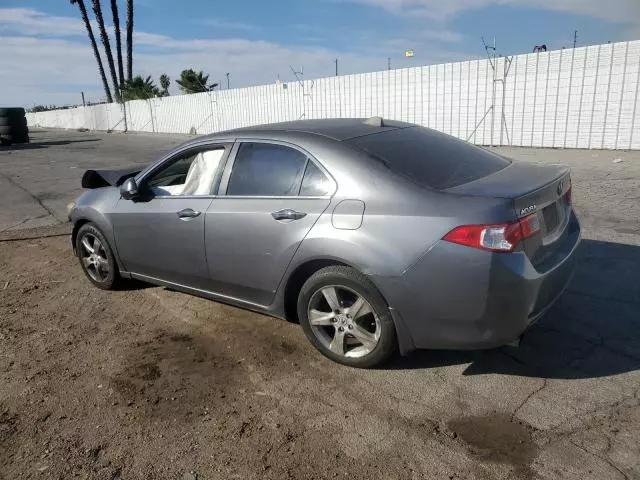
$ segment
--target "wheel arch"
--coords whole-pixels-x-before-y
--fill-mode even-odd
[[[296,266],[288,277],[284,286],[282,297],[282,307],[285,319],[290,322],[295,323],[299,322],[297,311],[297,302],[298,296],[303,284],[316,272],[323,268],[330,266],[344,266],[352,268],[360,273],[364,274],[373,284],[389,309],[395,326],[399,349],[402,355],[406,355],[415,350],[415,345],[404,320],[396,309],[392,308],[384,293],[380,288],[376,280],[375,276],[367,275],[360,269],[356,266],[340,258],[332,257],[321,257],[310,259]]]
[[[77,235],[81,227],[91,222],[95,227],[99,229],[106,239],[110,247],[121,275],[127,273],[120,259],[111,222],[110,223],[109,218],[97,210],[85,207],[73,213],[71,218],[73,225],[71,240],[74,254],[77,255],[76,246]]]
[[[345,266],[355,268],[351,265],[339,259],[326,257],[327,258],[319,258],[308,260],[295,267],[287,279],[284,287],[283,300],[284,319],[293,323],[298,323],[297,306],[297,301],[299,293],[304,283],[315,273],[323,268],[331,266]]]
[[[92,221],[86,218],[81,218],[77,220],[76,220],[73,226],[71,237],[71,241],[74,255],[77,255],[76,241],[77,239],[78,232],[82,226],[86,224],[91,222]]]

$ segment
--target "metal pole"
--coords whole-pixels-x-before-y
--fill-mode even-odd
[[[335,76],[338,76],[338,60],[336,57],[335,62]]]
[[[391,59],[392,58],[388,57],[388,70],[391,70]]]
[[[515,105],[517,85],[518,65],[518,60],[519,56],[516,56],[515,59],[516,63],[514,69],[515,69],[514,76],[514,83],[512,101],[512,107],[511,130],[511,136],[508,140],[511,147],[515,128],[515,109],[516,103]],[[524,106],[523,109],[524,111]],[[513,57],[512,58],[513,61]]]
[[[573,46],[574,50],[576,48],[577,40],[577,30],[574,30],[574,35]]]
[[[530,147],[533,147],[533,143],[535,131],[535,121],[536,113],[537,93],[538,77],[539,69],[538,71],[539,63],[539,57],[540,51],[538,50],[536,54],[535,80],[534,83],[534,93],[533,104],[532,121]]]
[[[86,105],[85,99],[84,92],[81,92],[82,102],[84,108]]]
[[[625,57],[623,69],[622,80],[618,110],[618,117],[616,131],[616,136],[615,140],[614,149],[618,149],[618,144],[620,128],[620,123],[622,111],[623,101],[624,95],[624,91],[626,80],[628,57],[629,43],[627,40],[625,50]]]
[[[526,54],[525,59],[524,85],[523,87],[522,110],[521,122],[520,139],[520,146],[524,146],[524,123],[526,102],[527,92],[527,83],[528,73],[529,55],[531,54]],[[514,132],[512,132],[512,136],[515,136]]]
[[[558,70],[558,74],[556,84],[556,95],[554,113],[553,135],[552,139],[552,143],[551,147],[555,147],[556,131],[557,127],[558,107],[559,96],[561,79],[563,54],[565,50],[564,51],[564,47],[561,51],[560,56]]]
[[[490,142],[490,146],[493,147],[494,145],[494,139],[495,117],[495,112],[496,90],[496,55],[495,38],[494,36],[493,49],[493,56],[492,69],[493,73],[492,90],[491,120],[491,124],[490,135],[491,135]]]
[[[572,51],[570,71],[568,96],[567,103],[565,120],[564,135],[563,148],[566,148],[567,139],[568,135],[568,123],[570,107],[571,103],[572,87],[573,74],[574,70],[574,66],[575,48],[573,48]]]
[[[605,105],[605,110],[603,130],[601,140],[601,149],[604,148],[604,143],[606,131],[608,114],[609,110],[609,104],[610,94],[612,79],[612,74],[614,59],[614,54],[615,44],[611,44],[611,48],[610,63],[608,79],[607,90]]]
[[[124,124],[124,132],[128,132],[128,125],[126,109],[126,102],[122,94],[122,89],[120,86],[120,97],[123,110]]]
[[[551,55],[550,53],[547,53],[547,57],[548,59],[547,64],[547,68],[545,86],[544,104],[543,113],[542,129],[541,146],[544,147],[545,131],[546,125],[547,103],[548,96],[549,78],[550,63]]]
[[[590,121],[588,143],[588,148],[591,149],[591,145],[593,122],[595,110],[596,98],[597,91],[600,63],[601,49],[602,45],[600,44],[598,47],[596,63],[595,81],[592,99],[592,105]]]
[[[633,145],[634,133],[635,121],[637,109],[639,92],[640,90],[640,68],[638,68],[636,82],[636,89],[634,97],[633,106],[633,111],[632,116],[629,146],[629,149],[631,149]]]
[[[478,94],[479,76],[479,72],[480,60],[476,60],[476,68],[475,97],[475,101],[474,122],[475,122],[477,118],[478,114]],[[473,134],[475,134],[475,130],[477,130],[477,125],[476,127],[472,133],[468,138],[467,140],[468,142],[472,135],[474,136],[473,143],[475,144],[477,140],[477,137]]]
[[[227,89],[230,89],[230,73],[227,72],[225,75],[226,75],[227,85]]]

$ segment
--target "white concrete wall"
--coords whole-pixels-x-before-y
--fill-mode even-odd
[[[506,58],[497,59],[495,84],[490,61],[486,59],[309,80],[300,83],[276,84],[213,92],[126,102],[128,126],[131,131],[185,133],[194,129],[199,135],[244,126],[305,118],[354,117],[380,116],[424,125],[481,145],[504,145],[571,148],[640,149],[640,40],[514,56],[508,73],[504,76]],[[64,110],[27,114],[29,126],[123,130],[124,126],[122,105],[110,104]]]

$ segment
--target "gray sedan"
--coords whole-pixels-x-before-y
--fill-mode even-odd
[[[446,135],[415,125],[373,118],[299,121],[239,129],[197,138],[179,146],[143,170],[87,171],[82,180],[88,190],[70,206],[69,217],[73,224],[73,247],[88,278],[96,287],[111,289],[124,279],[133,278],[298,322],[311,343],[328,358],[350,366],[371,367],[386,360],[397,350],[404,354],[417,348],[470,349],[494,347],[517,341],[525,329],[547,310],[567,286],[574,269],[576,249],[580,241],[580,226],[571,205],[571,177],[568,168],[514,162]]]

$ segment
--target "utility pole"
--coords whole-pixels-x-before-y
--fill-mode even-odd
[[[391,70],[391,59],[392,58],[388,57],[388,70]]]
[[[81,92],[82,100],[83,107],[86,106],[85,98],[84,93],[85,92]]]
[[[228,72],[224,75],[226,75],[227,85],[227,89],[230,89],[230,73]]]
[[[338,76],[338,60],[336,57],[335,62],[335,76]]]
[[[577,30],[574,30],[574,37],[573,44],[573,48],[576,48],[577,40]]]

